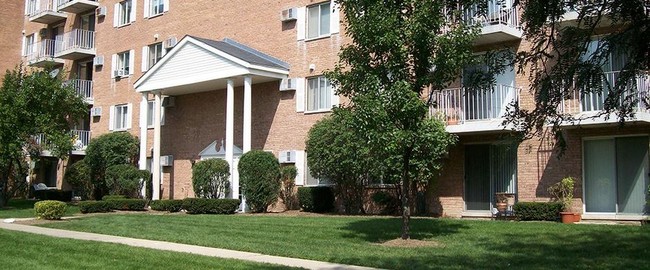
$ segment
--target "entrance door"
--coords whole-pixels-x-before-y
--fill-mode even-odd
[[[584,142],[584,168],[585,202],[586,212],[641,214],[645,213],[646,197],[646,192],[649,182],[648,137],[625,137],[608,139],[588,140]]]
[[[503,144],[490,144],[470,145],[466,146],[465,157],[466,155],[465,170],[465,194],[466,210],[490,210],[493,206],[495,193],[500,192],[516,194],[517,164],[517,144],[507,143]]]

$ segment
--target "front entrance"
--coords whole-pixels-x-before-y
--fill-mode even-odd
[[[517,144],[511,143],[505,143],[501,144],[487,144],[465,145],[465,202],[466,210],[489,210],[494,207],[495,193],[500,192],[511,193],[516,194],[517,164]]]
[[[584,140],[584,177],[585,211],[593,213],[608,213],[641,214],[647,212],[646,205],[646,191],[649,184],[648,175],[650,171],[649,167],[648,150],[649,141],[647,136],[624,137],[604,139]]]

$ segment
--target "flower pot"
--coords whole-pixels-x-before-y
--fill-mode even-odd
[[[508,204],[504,202],[497,202],[496,205],[497,210],[502,213],[506,213],[505,212],[507,209]]]
[[[574,213],[570,212],[560,212],[561,218],[562,223],[567,224],[571,224],[575,222],[575,220]]]
[[[573,213],[574,215],[574,222],[580,222],[581,220],[581,214],[579,213]]]

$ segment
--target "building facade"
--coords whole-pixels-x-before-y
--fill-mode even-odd
[[[241,4],[236,1],[117,0],[21,0],[24,10],[22,52],[23,61],[34,68],[55,65],[69,72],[65,75],[89,104],[89,116],[74,127],[77,148],[67,162],[45,157],[36,169],[39,181],[67,189],[61,175],[67,165],[82,158],[89,139],[109,132],[129,132],[141,139],[139,168],[152,170],[154,182],[154,198],[192,198],[191,169],[195,162],[208,158],[225,158],[235,169],[239,155],[254,148],[272,152],[285,164],[294,164],[298,169],[297,186],[324,185],[309,174],[304,149],[308,129],[341,101],[321,73],[334,67],[340,47],[348,42],[335,1],[293,0]],[[501,126],[507,104],[517,102],[522,108],[532,108],[534,101],[529,91],[528,76],[517,73],[515,67],[496,76],[496,85],[484,94],[466,94],[461,76],[455,88],[434,89],[431,117],[439,117],[447,123],[447,131],[459,135],[459,143],[452,149],[439,179],[426,193],[426,212],[439,216],[462,217],[488,216],[495,203],[495,193],[511,193],[518,201],[548,201],[547,187],[567,176],[578,179],[575,206],[587,218],[638,219],[643,217],[648,180],[650,120],[647,108],[639,105],[635,119],[620,129],[613,119],[595,119],[563,129],[568,146],[561,156],[553,136],[546,134],[521,142],[516,141],[507,127]],[[488,16],[481,18],[482,32],[475,44],[476,54],[506,47],[515,52],[526,50],[531,44],[522,37],[518,11],[507,1],[503,5],[490,3]],[[577,115],[588,115],[603,109],[603,95],[569,97],[560,110]],[[239,197],[237,170],[232,170],[233,198]],[[614,78],[621,68],[611,63],[606,74]],[[637,78],[637,88],[648,90],[649,79]]]

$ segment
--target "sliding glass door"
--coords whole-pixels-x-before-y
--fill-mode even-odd
[[[509,143],[504,144],[488,144],[466,145],[465,150],[465,198],[466,210],[490,210],[493,206],[495,193],[500,192],[511,193],[516,194],[517,164],[517,144]]]

